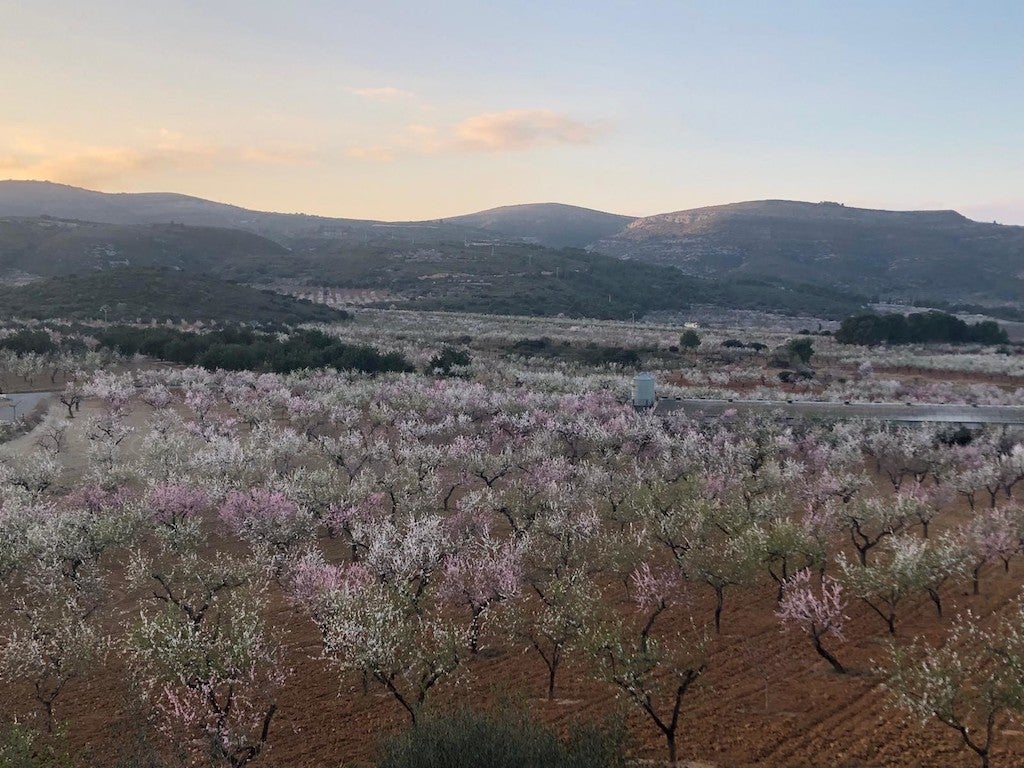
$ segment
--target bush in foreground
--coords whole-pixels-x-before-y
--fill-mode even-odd
[[[580,726],[565,740],[561,740],[554,731],[523,714],[502,709],[495,712],[476,713],[466,710],[442,716],[425,718],[415,727],[387,741],[384,746],[380,768],[622,768],[625,764],[622,728],[598,727],[592,724]]]

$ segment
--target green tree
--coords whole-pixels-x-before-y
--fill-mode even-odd
[[[795,358],[805,365],[809,364],[814,351],[812,340],[808,338],[796,338],[787,342],[786,348],[791,354]]]
[[[701,342],[699,334],[694,329],[687,329],[680,335],[680,346],[684,349],[695,349],[699,347]]]

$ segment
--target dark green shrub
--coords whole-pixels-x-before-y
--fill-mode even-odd
[[[526,338],[516,341],[511,347],[513,351],[522,354],[527,354],[539,352],[547,350],[551,345],[551,340],[547,337],[543,337],[538,339],[530,339]]]
[[[639,368],[641,363],[640,355],[636,350],[617,347],[606,347],[602,346],[593,348],[589,347],[582,351],[580,356],[583,362],[592,366],[616,365],[626,368]]]
[[[792,339],[787,343],[786,348],[801,362],[805,365],[809,363],[813,353],[813,342],[807,338],[801,338],[797,339]]]
[[[862,314],[845,319],[834,336],[841,343],[873,346],[881,343],[896,344],[942,342],[955,343],[1004,344],[1008,342],[1007,332],[992,320],[969,324],[951,314],[935,311],[905,315],[899,314]]]
[[[623,730],[619,727],[580,726],[565,740],[561,740],[554,731],[523,714],[503,710],[487,713],[466,711],[422,719],[417,726],[387,741],[383,747],[380,768],[624,768]]]
[[[471,357],[466,351],[450,347],[445,347],[437,354],[435,354],[427,364],[424,372],[428,374],[438,372],[442,375],[448,376],[452,374],[453,367],[465,367],[471,365]]]
[[[685,349],[694,349],[700,346],[701,340],[699,335],[694,329],[687,329],[680,335],[680,346]]]
[[[68,754],[65,737],[61,731],[53,734],[42,734],[18,722],[0,727],[0,768],[71,768],[72,762]]]
[[[57,346],[51,339],[48,333],[42,330],[33,330],[25,328],[0,340],[0,348],[5,348],[19,354],[30,353],[45,354],[57,351]]]
[[[184,365],[199,365],[211,369],[271,371],[285,373],[301,369],[331,367],[341,370],[357,370],[369,373],[412,371],[412,367],[400,352],[382,354],[372,347],[346,344],[320,331],[310,330],[293,331],[286,340],[279,340],[275,334],[257,332],[245,327],[231,327],[200,334],[191,333],[169,328],[137,328],[125,326],[116,326],[96,335],[101,344],[127,355],[138,353]]]

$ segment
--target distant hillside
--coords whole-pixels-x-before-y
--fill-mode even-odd
[[[204,227],[186,227],[182,225],[139,225],[129,226],[45,218],[0,218],[0,280],[14,273],[48,276],[130,267],[168,266],[195,272],[214,272],[222,276],[251,278],[290,259],[287,249],[275,242],[246,231]]]
[[[128,321],[157,319],[287,323],[318,322],[334,322],[346,318],[346,313],[279,294],[232,283],[206,276],[195,276],[175,270],[122,268],[101,273],[51,278],[20,287],[0,287],[0,314],[6,317],[81,319],[104,319],[112,321]]]
[[[596,241],[616,234],[632,221],[633,217],[618,215],[575,206],[553,203],[506,206],[447,219],[446,223],[456,223],[503,235],[526,240],[553,247],[584,247]]]
[[[351,247],[343,245],[319,255],[318,285],[381,291],[394,298],[379,303],[383,306],[532,315],[553,315],[564,313],[571,316],[626,319],[655,310],[684,310],[697,303],[838,318],[860,311],[865,301],[848,293],[817,287],[787,285],[765,280],[719,280],[691,277],[673,268],[623,260],[578,249],[554,249],[525,244],[465,246],[461,243],[402,250],[380,246]]]
[[[452,242],[485,238],[524,240],[557,247],[569,246],[582,247],[619,231],[634,218],[573,206],[553,203],[508,206],[441,220],[390,222],[256,211],[185,195],[166,193],[105,193],[44,181],[0,181],[0,217],[36,217],[41,216],[125,225],[178,223],[193,226],[226,228],[250,231],[289,244],[295,240],[321,239],[357,243],[373,241],[406,242]]]
[[[335,220],[309,216],[251,211],[240,207],[184,195],[168,193],[105,193],[44,181],[1,181],[0,186],[0,217],[31,217],[46,215],[61,218],[127,225],[162,223],[180,223],[195,226],[207,226],[255,231],[273,231],[293,229],[299,234],[313,233],[324,222],[342,222],[361,223],[356,220]]]
[[[898,212],[852,208],[833,203],[809,203],[785,201],[759,201],[670,213],[635,220],[622,231],[595,243],[597,248],[615,256],[677,267],[689,274],[722,277],[758,276],[836,286],[858,293],[905,299],[929,298],[986,302],[1020,302],[1024,297],[1024,227],[977,223],[953,211]]]
[[[420,222],[387,222],[256,211],[185,195],[165,193],[106,193],[41,181],[0,181],[0,217],[34,217],[45,215],[59,218],[127,225],[178,223],[191,226],[225,228],[250,231],[289,245],[295,239],[322,238],[344,242],[389,241],[452,241],[481,236],[485,232],[454,224],[446,225],[436,221]]]

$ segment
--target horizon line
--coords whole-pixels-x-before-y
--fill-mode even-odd
[[[828,200],[813,201],[779,197],[755,198],[736,200],[724,203],[712,203],[686,208],[676,208],[639,216],[553,200],[502,204],[461,213],[418,219],[393,219],[356,217],[345,215],[310,213],[299,211],[270,210],[262,208],[252,208],[239,204],[188,193],[161,190],[137,191],[111,191],[86,187],[48,179],[19,179],[0,179],[0,184],[12,183],[50,185],[96,194],[116,196],[166,195],[189,198],[208,203],[227,206],[254,213],[356,221],[368,221],[384,223],[407,223],[441,221],[511,208],[535,206],[563,206],[630,219],[634,221],[664,215],[754,203],[795,203],[807,205],[829,205],[863,211],[890,213],[954,213],[972,222],[1005,226],[1024,226],[1020,224],[995,221],[989,222],[971,218],[955,208],[881,208],[848,204],[840,201]]]

